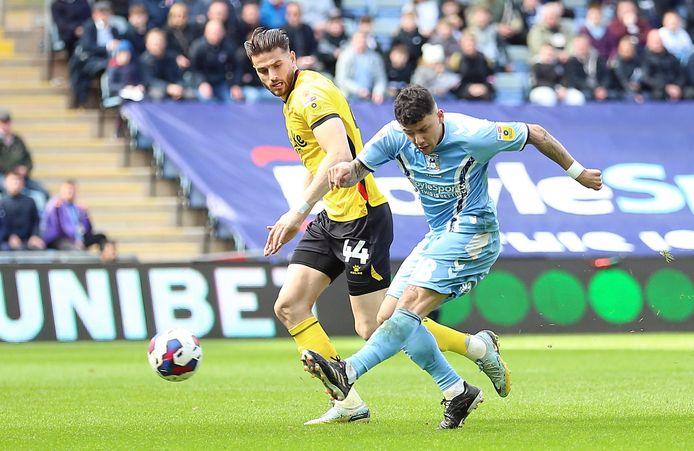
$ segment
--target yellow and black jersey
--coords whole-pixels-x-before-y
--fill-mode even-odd
[[[327,78],[316,72],[304,70],[296,73],[293,87],[285,102],[283,111],[290,141],[307,169],[314,176],[326,153],[319,145],[312,130],[329,119],[339,117],[344,124],[353,158],[361,151],[363,146],[360,133],[346,99],[335,85]],[[386,203],[386,199],[376,186],[373,175],[369,174],[364,180],[352,188],[333,190],[323,197],[326,213],[331,220],[343,222],[357,219],[367,215],[367,205],[376,206]]]

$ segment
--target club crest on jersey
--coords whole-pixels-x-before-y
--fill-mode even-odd
[[[499,124],[496,126],[497,134],[497,141],[513,141],[515,138],[515,131],[512,126],[508,125]]]
[[[438,154],[428,154],[430,155],[425,155],[426,163],[426,168],[428,172],[439,172],[440,170],[440,160]]]
[[[312,108],[317,109],[318,107],[318,102],[317,104],[318,97],[314,95],[307,95],[307,98],[305,99],[304,106],[307,107],[310,105]]]

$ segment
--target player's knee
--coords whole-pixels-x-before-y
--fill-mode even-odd
[[[295,315],[295,309],[291,302],[287,300],[280,297],[276,301],[274,305],[274,312],[276,316],[282,323],[286,325],[292,322],[292,320]]]
[[[379,326],[388,319],[391,316],[388,312],[388,314],[380,312],[379,312],[377,316],[377,323]]]
[[[368,340],[375,331],[380,323],[378,323],[375,321],[361,321],[355,323],[355,330],[358,335],[364,340]]]

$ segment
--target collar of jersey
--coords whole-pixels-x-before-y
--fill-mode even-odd
[[[289,98],[293,91],[297,80],[300,73],[300,69],[297,69],[294,74],[294,77],[289,91],[286,97],[286,100],[282,99],[285,104],[288,102]]]

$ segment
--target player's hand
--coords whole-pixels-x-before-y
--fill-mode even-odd
[[[576,179],[579,183],[588,188],[595,190],[600,190],[603,186],[602,182],[602,178],[601,171],[597,169],[584,169],[580,175]]]
[[[342,188],[352,186],[349,184],[352,174],[351,167],[350,163],[344,162],[340,162],[328,169],[328,177],[329,187],[332,191],[332,189]]]
[[[291,210],[280,217],[278,221],[272,226],[268,226],[269,234],[264,250],[264,256],[268,256],[276,254],[281,248],[297,234],[306,216],[297,211]]]

